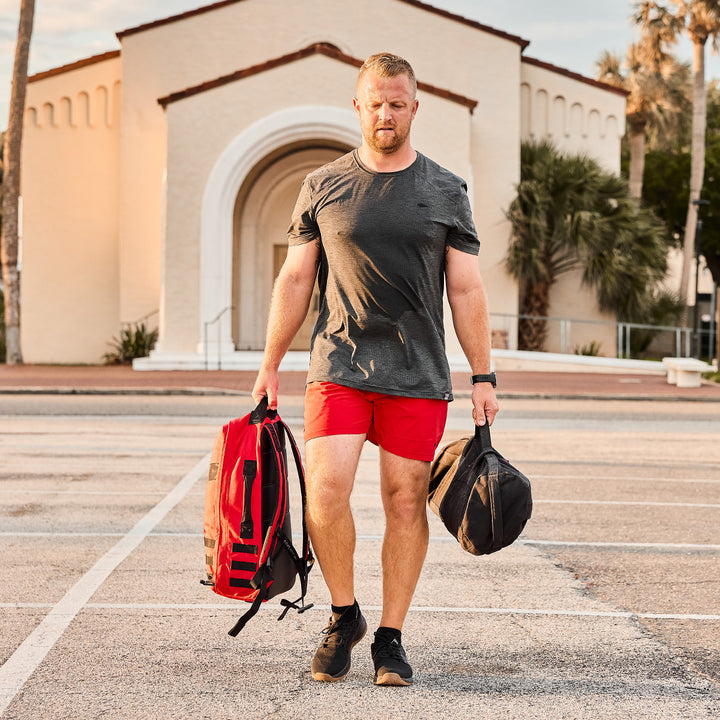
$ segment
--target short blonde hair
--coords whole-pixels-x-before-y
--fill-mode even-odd
[[[359,70],[358,79],[358,84],[368,71],[375,71],[380,77],[391,78],[404,74],[408,76],[414,97],[417,91],[417,81],[412,67],[408,61],[401,57],[387,52],[373,54],[367,58]]]

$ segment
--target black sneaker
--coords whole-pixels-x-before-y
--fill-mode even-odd
[[[388,633],[380,628],[375,634],[375,641],[371,646],[371,653],[375,669],[374,684],[379,685],[403,686],[412,684],[413,680],[412,669],[408,663],[406,655],[401,643],[401,636]]]
[[[311,668],[314,680],[332,682],[341,680],[348,674],[351,664],[351,649],[365,636],[367,629],[367,624],[356,602],[351,608],[345,611],[342,615],[332,614],[327,627],[323,632],[326,636],[316,651]]]

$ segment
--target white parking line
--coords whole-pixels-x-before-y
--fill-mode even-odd
[[[175,487],[125,534],[119,542],[99,559],[50,611],[40,624],[23,642],[0,668],[0,715],[5,710],[74,618],[113,571],[150,534],[153,529],[183,498],[190,489],[208,470],[209,452]]]
[[[411,606],[410,613],[500,614],[505,615],[525,615],[559,617],[631,618],[673,620],[720,621],[720,615],[708,614],[687,614],[620,611],[591,611],[532,608],[498,608],[442,606]],[[229,611],[235,613],[244,606],[239,604],[219,603],[86,603],[83,608],[98,610],[126,610],[195,611],[202,610],[209,611]],[[23,608],[32,609],[52,606],[51,604],[31,603],[0,603],[0,608]],[[365,611],[382,612],[382,606],[362,605]],[[268,603],[264,607],[269,610],[283,610],[281,605]],[[313,605],[315,610],[329,611],[331,606]]]
[[[550,540],[536,540],[522,537],[516,541],[515,545],[544,546],[557,546],[620,549],[676,550],[681,551],[703,550],[708,551],[720,551],[720,545],[714,544],[660,543],[606,542]],[[49,532],[0,531],[0,538],[7,537],[12,538],[31,537],[62,537],[75,538],[98,537],[127,537],[121,532]],[[202,538],[202,532],[149,532],[143,537]],[[449,534],[438,536],[430,536],[429,542],[443,544],[448,543],[452,544],[457,542],[453,536]],[[357,534],[357,540],[372,541],[383,541],[383,535],[377,534]],[[298,540],[302,537],[294,532],[293,537]]]
[[[661,502],[635,501],[619,501],[597,500],[579,500],[549,499],[541,500],[533,499],[533,505],[548,504],[593,505],[598,506],[604,505],[619,506],[658,507],[691,508],[705,508],[716,509],[720,508],[720,504],[706,503]]]
[[[594,481],[627,482],[629,476],[615,476],[599,475],[595,476],[574,474],[562,475],[555,474],[551,475],[530,473],[528,476],[531,480],[569,480]],[[644,477],[633,474],[632,479],[633,483],[643,482],[658,483],[687,484],[699,483],[704,484],[720,484],[720,478],[676,478],[667,476],[651,477]],[[528,464],[532,462],[527,460]]]
[[[69,445],[60,443],[56,445],[46,444],[12,444],[0,442],[2,448],[5,453],[11,451],[22,454],[35,453],[43,451],[48,451],[54,454],[73,452],[81,452],[90,455],[98,453],[104,455],[114,456],[121,455],[143,455],[149,453],[155,454],[184,455],[191,454],[196,455],[205,452],[205,448],[201,449],[166,447],[154,447],[122,446],[114,445],[110,446],[92,445]]]
[[[128,496],[152,495],[163,496],[168,493],[161,491],[145,491],[141,490],[135,491],[100,491],[78,490],[65,490],[61,489],[53,490],[24,490],[0,489],[0,494],[7,495],[69,495]]]
[[[550,504],[565,505],[623,506],[646,507],[693,508],[712,509],[720,509],[720,503],[694,503],[672,502],[634,501],[560,499],[533,499],[534,505]],[[155,496],[166,495],[161,491],[101,491],[79,490],[24,490],[0,489],[0,495],[26,495],[31,496],[35,495],[86,496]],[[358,493],[351,495],[354,500],[360,499],[377,498],[379,494],[373,493]],[[200,493],[188,493],[188,496],[205,497],[204,492]],[[290,493],[290,498],[300,498],[299,493]]]
[[[618,549],[619,548],[642,549],[700,550],[707,550],[720,551],[720,545],[708,544],[657,543],[608,542],[555,541],[551,540],[543,540],[521,539],[518,542],[525,545],[583,547],[602,548]]]

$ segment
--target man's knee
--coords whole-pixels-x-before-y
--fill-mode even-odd
[[[421,481],[416,486],[394,487],[386,489],[383,495],[383,500],[385,512],[388,521],[404,525],[412,524],[426,517],[425,505],[427,493]]]
[[[306,515],[309,522],[316,526],[322,526],[330,524],[343,517],[350,512],[350,497],[352,485],[342,480],[334,479],[329,476],[316,477],[307,484]]]

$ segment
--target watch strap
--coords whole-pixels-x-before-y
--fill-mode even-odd
[[[471,380],[473,385],[477,383],[486,382],[491,383],[493,387],[496,387],[497,381],[495,372],[492,372],[488,374],[482,374],[472,375]]]

